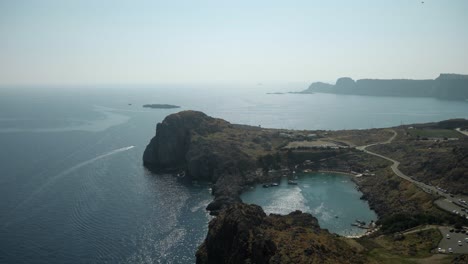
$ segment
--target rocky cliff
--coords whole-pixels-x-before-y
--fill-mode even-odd
[[[277,263],[365,263],[364,257],[344,242],[325,230],[320,229],[318,222],[312,215],[296,211],[284,216],[274,215],[267,216],[259,206],[242,204],[237,204],[228,208],[210,222],[208,234],[204,242],[197,251],[197,263]]]
[[[468,99],[468,75],[450,74],[440,74],[440,76],[435,79],[434,90],[434,96],[438,98],[447,99]]]
[[[255,174],[256,163],[259,156],[264,155],[272,151],[275,145],[283,144],[284,139],[279,138],[277,132],[264,131],[257,127],[235,125],[223,120],[210,117],[201,112],[193,111],[184,111],[168,116],[156,126],[156,134],[146,148],[143,157],[144,166],[153,172],[162,173],[177,173],[184,172],[186,180],[204,180],[213,182],[213,193],[216,199],[208,206],[208,210],[215,212],[232,203],[240,202],[239,194],[246,183],[250,183],[261,180],[262,175]]]
[[[446,99],[463,100],[468,99],[468,75],[452,74],[440,74],[440,76],[434,80],[420,80],[398,79],[385,80],[373,79],[362,79],[355,81],[349,77],[339,78],[335,85],[320,83],[312,83],[308,88],[300,93],[312,93],[317,92],[343,94],[358,95],[381,96],[414,97],[434,97],[442,99]]]
[[[156,133],[155,137],[151,140],[144,152],[143,159],[144,165],[151,170],[158,172],[167,172],[184,171],[189,179],[194,180],[203,180],[216,181],[220,175],[241,173],[253,167],[252,160],[247,154],[240,150],[238,146],[230,144],[221,137],[224,131],[233,128],[231,124],[223,120],[210,117],[201,112],[191,111],[183,111],[176,114],[170,115],[164,119],[162,123],[157,124]]]

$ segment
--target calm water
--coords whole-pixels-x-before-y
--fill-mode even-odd
[[[305,84],[280,86],[244,87],[240,91],[233,85],[199,87],[186,85],[145,87],[60,87],[0,88],[0,263],[193,263],[197,245],[204,239],[209,218],[204,209],[211,199],[208,186],[186,186],[169,176],[149,174],[140,164],[143,150],[155,131],[155,124],[171,113],[186,109],[196,109],[232,122],[281,128],[306,129],[332,129],[382,127],[414,122],[426,122],[458,117],[468,117],[468,103],[441,101],[425,98],[413,99],[346,96],[320,94],[308,95],[264,95],[266,91],[302,90]],[[331,207],[332,198],[320,198],[331,194],[325,187],[314,190],[314,184],[308,184],[313,191],[309,192],[303,183],[299,188],[307,207],[321,219],[326,208],[333,208],[332,215],[345,215],[345,208]],[[183,109],[161,110],[143,109],[141,105],[148,103],[165,103],[181,105]],[[351,183],[343,183],[339,189],[358,197]],[[321,211],[313,202],[326,199]],[[312,181],[315,177],[304,177],[303,181]],[[291,196],[297,193],[297,189],[292,188]]]
[[[356,185],[351,181],[350,176],[334,174],[314,173],[312,174],[302,174],[297,178],[298,185],[287,185],[287,178],[283,178],[278,187],[264,188],[260,185],[242,194],[241,199],[247,203],[254,203],[262,206],[266,213],[286,214],[290,212],[292,208],[313,214],[318,220],[321,227],[327,229],[332,232],[345,236],[354,236],[364,234],[365,230],[350,225],[357,219],[368,223],[372,220],[377,220],[376,214],[370,209],[367,202],[359,199],[362,194],[356,189]]]

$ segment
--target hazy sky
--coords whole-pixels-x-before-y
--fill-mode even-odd
[[[192,0],[188,1],[58,0],[0,0],[0,84],[160,83],[219,82],[239,81],[254,82],[281,81],[333,81],[339,76],[383,78],[435,78],[440,72],[468,73],[468,0],[424,0],[424,4],[414,0],[320,1],[253,1]]]

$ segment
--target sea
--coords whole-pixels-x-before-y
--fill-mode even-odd
[[[451,118],[468,118],[468,102],[439,100],[431,98],[405,98],[318,94],[265,94],[269,92],[300,91],[308,86],[304,83],[283,83],[277,84],[194,84],[46,86],[0,86],[0,263],[194,263],[196,250],[205,237],[210,217],[204,208],[212,199],[209,185],[204,183],[190,184],[184,183],[169,175],[153,175],[142,166],[142,154],[150,139],[154,136],[156,124],[170,114],[183,110],[197,110],[230,122],[271,128],[335,130],[376,128],[415,123],[438,121]],[[347,199],[358,200],[360,196],[352,182],[342,176],[325,177],[318,175],[304,175],[300,189],[284,187],[277,190],[286,193],[290,211],[298,209],[317,215],[320,222],[332,232],[343,234],[352,233],[346,214],[350,211],[363,212],[363,217],[376,218],[364,202],[338,203]],[[248,202],[262,204],[267,212],[288,213],[288,209],[283,207],[277,193],[254,189],[246,193]],[[322,214],[325,208],[334,208],[328,217],[348,222],[327,227]],[[180,109],[147,109],[141,105],[155,103],[181,105]],[[266,201],[278,200],[277,206]],[[327,185],[327,181],[333,182],[334,189]]]

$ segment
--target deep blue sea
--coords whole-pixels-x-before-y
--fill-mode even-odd
[[[417,122],[427,122],[460,117],[468,118],[468,102],[443,101],[429,98],[404,98],[353,96],[324,94],[302,95],[298,94],[268,95],[264,92],[303,90],[307,84],[262,85],[223,85],[162,85],[146,86],[4,87],[0,87],[0,263],[193,263],[195,250],[205,237],[209,218],[204,208],[211,200],[209,185],[186,185],[167,175],[152,175],[142,167],[142,154],[146,145],[155,133],[155,125],[169,114],[188,109],[203,111],[209,115],[225,119],[231,122],[277,128],[302,129],[342,129],[384,127]],[[180,105],[181,109],[162,110],[141,108],[146,103],[164,103]],[[306,200],[318,192],[312,188],[313,192],[302,189]],[[333,214],[341,215],[340,206],[334,208]],[[255,202],[261,204],[261,196]],[[315,207],[309,206],[311,214]]]

